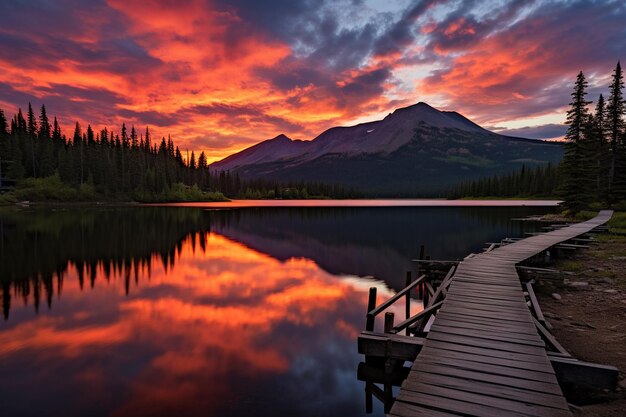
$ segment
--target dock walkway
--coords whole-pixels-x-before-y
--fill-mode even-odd
[[[612,211],[601,211],[594,219],[549,232],[533,236],[462,261],[456,269],[449,290],[407,378],[404,382],[389,415],[406,417],[425,416],[439,417],[452,416],[506,416],[571,417],[571,412],[559,386],[545,349],[545,344],[539,335],[532,315],[527,305],[516,269],[517,264],[556,245],[591,231],[611,219]]]

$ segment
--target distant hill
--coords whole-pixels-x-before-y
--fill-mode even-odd
[[[283,181],[315,181],[353,186],[368,194],[384,196],[434,195],[441,190],[463,181],[519,169],[523,164],[534,165],[559,162],[563,152],[561,144],[504,136],[488,131],[456,112],[440,111],[422,102],[396,110],[382,120],[349,127],[335,127],[327,130],[311,141],[292,140],[283,134],[255,145],[211,165],[214,170],[237,172],[243,178],[264,178]]]

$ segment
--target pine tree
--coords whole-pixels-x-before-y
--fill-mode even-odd
[[[0,135],[7,134],[8,132],[8,127],[7,120],[4,113],[2,109],[0,109]]]
[[[149,130],[148,126],[146,126],[145,137],[144,147],[146,151],[150,151],[151,147],[150,133]]]
[[[54,118],[53,127],[52,138],[53,142],[58,143],[59,143],[63,140],[61,134],[61,130],[56,117]]]
[[[28,106],[27,132],[30,137],[35,138],[37,135],[37,122],[30,102]]]
[[[584,153],[579,145],[583,138],[585,129],[585,124],[589,122],[589,115],[587,107],[591,102],[585,99],[586,93],[587,82],[582,71],[580,71],[577,77],[571,97],[570,108],[567,113],[567,120],[566,122],[569,126],[566,135],[567,142],[565,145],[564,157],[559,168],[559,176],[561,183],[559,191],[564,201],[563,205],[569,209],[580,210],[585,204],[587,199],[586,194],[580,193],[579,182],[580,176],[584,170],[580,165],[581,157]]]
[[[626,206],[626,131],[622,131],[621,136],[616,143],[615,152],[615,175],[612,190],[612,200],[615,202],[619,202],[621,207]]]
[[[617,201],[613,195],[613,185],[616,175],[616,162],[618,158],[619,146],[620,137],[624,128],[624,124],[625,102],[623,96],[624,81],[620,62],[618,61],[613,74],[613,78],[610,87],[610,94],[607,106],[607,128],[610,150],[610,165],[608,175],[608,188],[609,200],[612,202]]]
[[[37,124],[32,107],[31,103],[29,101],[28,112],[27,128],[28,140],[30,145],[31,161],[31,165],[28,171],[33,177],[37,177],[36,160],[36,143],[35,139],[37,135]]]
[[[42,140],[46,139],[50,139],[50,125],[46,111],[45,107],[46,106],[42,105],[40,113],[39,124],[39,139]]]
[[[131,146],[134,150],[135,149],[138,147],[138,139],[135,127],[132,124],[131,131],[131,137],[130,135],[131,141]]]
[[[566,139],[575,143],[579,142],[582,137],[582,133],[584,125],[588,118],[588,112],[587,107],[591,102],[585,100],[586,90],[588,84],[582,71],[580,71],[576,80],[573,93],[571,94],[572,100],[569,104],[571,106],[567,113],[567,117],[566,124],[569,126],[566,135]]]

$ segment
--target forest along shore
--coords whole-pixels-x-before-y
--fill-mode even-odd
[[[615,213],[610,225],[610,233],[596,235],[597,242],[588,249],[576,251],[573,256],[556,261],[553,267],[566,273],[564,281],[541,280],[536,287],[540,304],[547,319],[552,326],[551,332],[569,353],[578,359],[617,367],[621,371],[618,392],[602,394],[598,400],[609,400],[598,404],[581,405],[581,415],[585,417],[623,417],[626,409],[626,352],[624,348],[626,341],[626,212]]]

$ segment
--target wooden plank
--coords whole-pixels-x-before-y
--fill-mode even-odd
[[[438,320],[463,322],[484,324],[505,329],[529,331],[532,332],[536,328],[528,323],[505,321],[491,317],[474,317],[457,313],[440,311],[437,315]]]
[[[488,340],[510,342],[545,348],[545,342],[538,337],[527,337],[521,336],[513,337],[510,333],[504,332],[497,332],[475,329],[466,329],[442,326],[431,326],[432,330],[443,333],[448,334],[461,336],[465,335],[484,339]]]
[[[492,408],[499,409],[506,415],[518,415],[538,417],[542,417],[569,416],[569,410],[558,409],[559,403],[555,402],[556,407],[548,407],[504,398],[485,395],[481,393],[453,389],[435,385],[430,385],[419,382],[413,382],[402,387],[406,390],[421,395],[403,395],[402,400],[406,402],[414,401],[419,404],[419,399],[423,394],[445,398],[446,399],[445,406],[448,406],[447,400],[451,398],[457,401],[473,405],[469,406],[465,405],[465,411],[475,405],[486,406]],[[463,411],[463,408],[450,407],[452,411]]]
[[[460,415],[455,413],[450,413],[437,409],[425,407],[418,405],[409,403],[405,403],[401,401],[396,401],[393,406],[388,416],[405,417],[457,417]]]
[[[496,384],[539,392],[550,393],[556,395],[562,395],[561,389],[557,383],[549,383],[529,380],[497,375],[482,373],[484,372],[474,371],[439,365],[434,365],[427,363],[419,363],[418,370],[412,369],[406,381],[416,380],[419,381],[419,374],[426,373],[440,375],[444,375]]]
[[[519,299],[513,300],[505,300],[491,299],[478,297],[474,297],[463,294],[454,294],[453,296],[454,302],[462,303],[465,305],[477,304],[481,304],[493,306],[514,307],[520,308],[522,309],[527,307],[527,304],[523,300],[521,296]]]
[[[528,330],[514,327],[498,328],[491,325],[472,321],[466,322],[455,320],[444,320],[435,321],[434,325],[450,328],[457,328],[461,330],[468,329],[472,329],[493,331],[496,333],[508,334],[514,338],[524,338],[531,337],[536,340],[542,340],[534,329]]]
[[[423,355],[428,355],[436,353],[442,359],[442,363],[447,358],[469,361],[480,363],[495,364],[512,368],[527,369],[535,371],[553,374],[553,369],[547,366],[545,361],[537,362],[525,362],[509,359],[498,358],[477,354],[463,352],[459,352],[442,349],[437,350],[433,349],[424,348],[421,353]]]
[[[446,349],[451,351],[481,355],[487,357],[492,357],[504,359],[517,360],[521,362],[544,363],[549,364],[548,358],[541,356],[496,350],[487,348],[450,343],[427,339],[423,349],[428,348]],[[415,364],[419,362],[419,357],[412,367],[415,368]]]
[[[449,304],[458,306],[462,305],[462,308],[465,308],[473,310],[479,310],[493,312],[499,312],[511,314],[514,314],[528,310],[527,305],[523,303],[515,305],[507,305],[487,303],[475,303],[470,301],[460,300],[463,302],[455,303],[449,303]],[[444,309],[448,309],[445,306]]]
[[[511,399],[515,400],[543,406],[567,410],[568,408],[566,401],[559,395],[548,394],[495,384],[483,382],[475,381],[468,382],[467,380],[454,377],[437,375],[433,374],[419,373],[420,382],[443,387],[453,388],[460,391],[474,392],[479,394],[483,394],[495,397]]]
[[[445,364],[446,367],[451,367],[475,371],[489,374],[498,375],[549,383],[557,383],[556,376],[552,373],[533,371],[526,369],[518,369],[492,364],[480,363],[458,359],[447,358],[442,362],[436,353],[420,355],[420,363],[429,363],[437,365]]]
[[[517,344],[513,343],[497,341],[490,341],[483,339],[467,336],[450,335],[437,332],[431,332],[429,335],[429,340],[434,340],[477,347],[481,347],[495,350],[541,356],[546,354],[542,348]]]
[[[502,408],[504,405],[495,398],[491,402],[483,401],[482,403],[478,396],[464,395],[460,395],[460,391],[456,392],[465,400],[470,400],[473,402],[464,401],[438,395],[403,390],[398,397],[398,400],[405,402],[430,406],[438,406],[452,412],[460,413],[464,415],[491,417],[502,417],[503,413],[512,417],[525,417],[529,416],[538,417],[551,417],[572,416],[567,412],[563,413],[562,410],[554,409],[547,409],[553,414],[545,414],[546,410],[540,411],[540,407],[523,412]]]
[[[441,311],[444,312],[455,313],[468,316],[472,316],[476,317],[497,319],[499,321],[513,322],[526,323],[528,322],[526,315],[521,313],[517,314],[510,314],[491,312],[487,312],[479,310],[466,309],[462,307],[451,306],[447,306]],[[531,314],[528,311],[525,312],[529,315]]]

